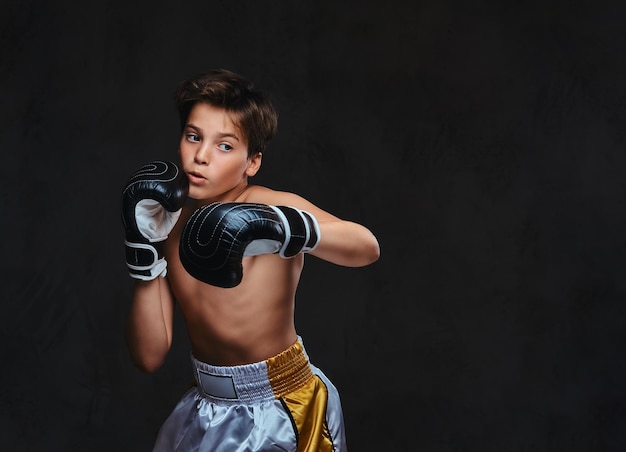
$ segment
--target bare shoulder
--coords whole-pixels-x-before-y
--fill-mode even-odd
[[[334,221],[339,219],[337,217],[319,207],[312,202],[295,193],[284,191],[275,190],[262,186],[253,185],[248,187],[244,194],[244,198],[239,201],[259,203],[280,206],[280,205],[294,207],[307,211],[314,215],[320,221]]]
[[[252,185],[245,191],[243,198],[239,201],[275,205],[285,205],[308,210],[317,210],[320,209],[311,202],[299,195],[291,192],[275,190],[262,186]]]

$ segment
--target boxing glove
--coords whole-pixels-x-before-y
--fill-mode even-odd
[[[211,285],[226,288],[236,287],[241,281],[243,276],[242,259],[246,256],[277,253],[283,258],[290,258],[302,252],[312,251],[320,241],[320,232],[318,223],[314,216],[307,212],[293,207],[268,205],[253,203],[213,203],[202,207],[194,212],[185,225],[181,238],[179,251],[181,262],[188,273],[197,279]]]
[[[166,276],[167,263],[163,256],[159,244],[167,238],[179,217],[188,193],[188,180],[186,176],[174,163],[165,161],[152,161],[138,169],[128,181],[122,195],[122,220],[125,230],[126,261],[131,277],[143,280],[151,280],[159,276]]]

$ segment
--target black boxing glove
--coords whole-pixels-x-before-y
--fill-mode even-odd
[[[242,257],[264,254],[278,253],[282,258],[290,258],[302,252],[312,251],[320,241],[320,231],[318,223],[314,216],[307,212],[293,207],[268,205],[252,203],[213,203],[202,207],[194,212],[185,225],[180,242],[179,251],[181,262],[191,276],[210,285],[226,288],[236,287],[243,278]]]
[[[128,181],[122,195],[122,220],[125,230],[126,261],[131,277],[143,280],[151,280],[159,276],[165,276],[167,269],[167,263],[161,253],[159,243],[165,241],[179,217],[188,193],[188,180],[186,176],[174,163],[165,161],[152,161],[138,169]]]

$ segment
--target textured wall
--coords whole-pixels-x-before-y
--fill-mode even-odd
[[[534,1],[530,2],[390,1],[367,3],[271,1],[238,2],[182,1],[159,6],[151,2],[9,1],[0,6],[0,135],[1,165],[0,442],[8,451],[148,451],[160,424],[191,381],[187,342],[179,317],[174,344],[165,367],[150,376],[139,373],[129,363],[121,331],[131,288],[124,262],[118,195],[130,171],[150,158],[174,158],[179,133],[171,98],[178,80],[211,67],[226,67],[246,75],[272,94],[280,113],[279,132],[265,156],[257,183],[297,192],[342,217],[364,223],[378,236],[383,254],[379,262],[364,269],[345,269],[309,257],[297,302],[297,325],[313,360],[340,387],[350,443],[354,451],[622,451],[626,449],[625,282],[626,59],[625,8],[597,2]]]

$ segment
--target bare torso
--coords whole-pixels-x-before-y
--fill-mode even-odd
[[[301,254],[289,259],[283,259],[274,254],[243,258],[243,280],[238,286],[226,289],[208,285],[192,277],[184,270],[179,257],[179,243],[183,227],[194,210],[195,206],[186,206],[165,244],[165,253],[168,264],[167,280],[185,320],[193,354],[198,360],[215,365],[238,365],[261,361],[283,351],[295,342],[297,338],[294,322],[295,295],[305,257]],[[255,189],[241,193],[236,202],[263,202],[255,196]]]

